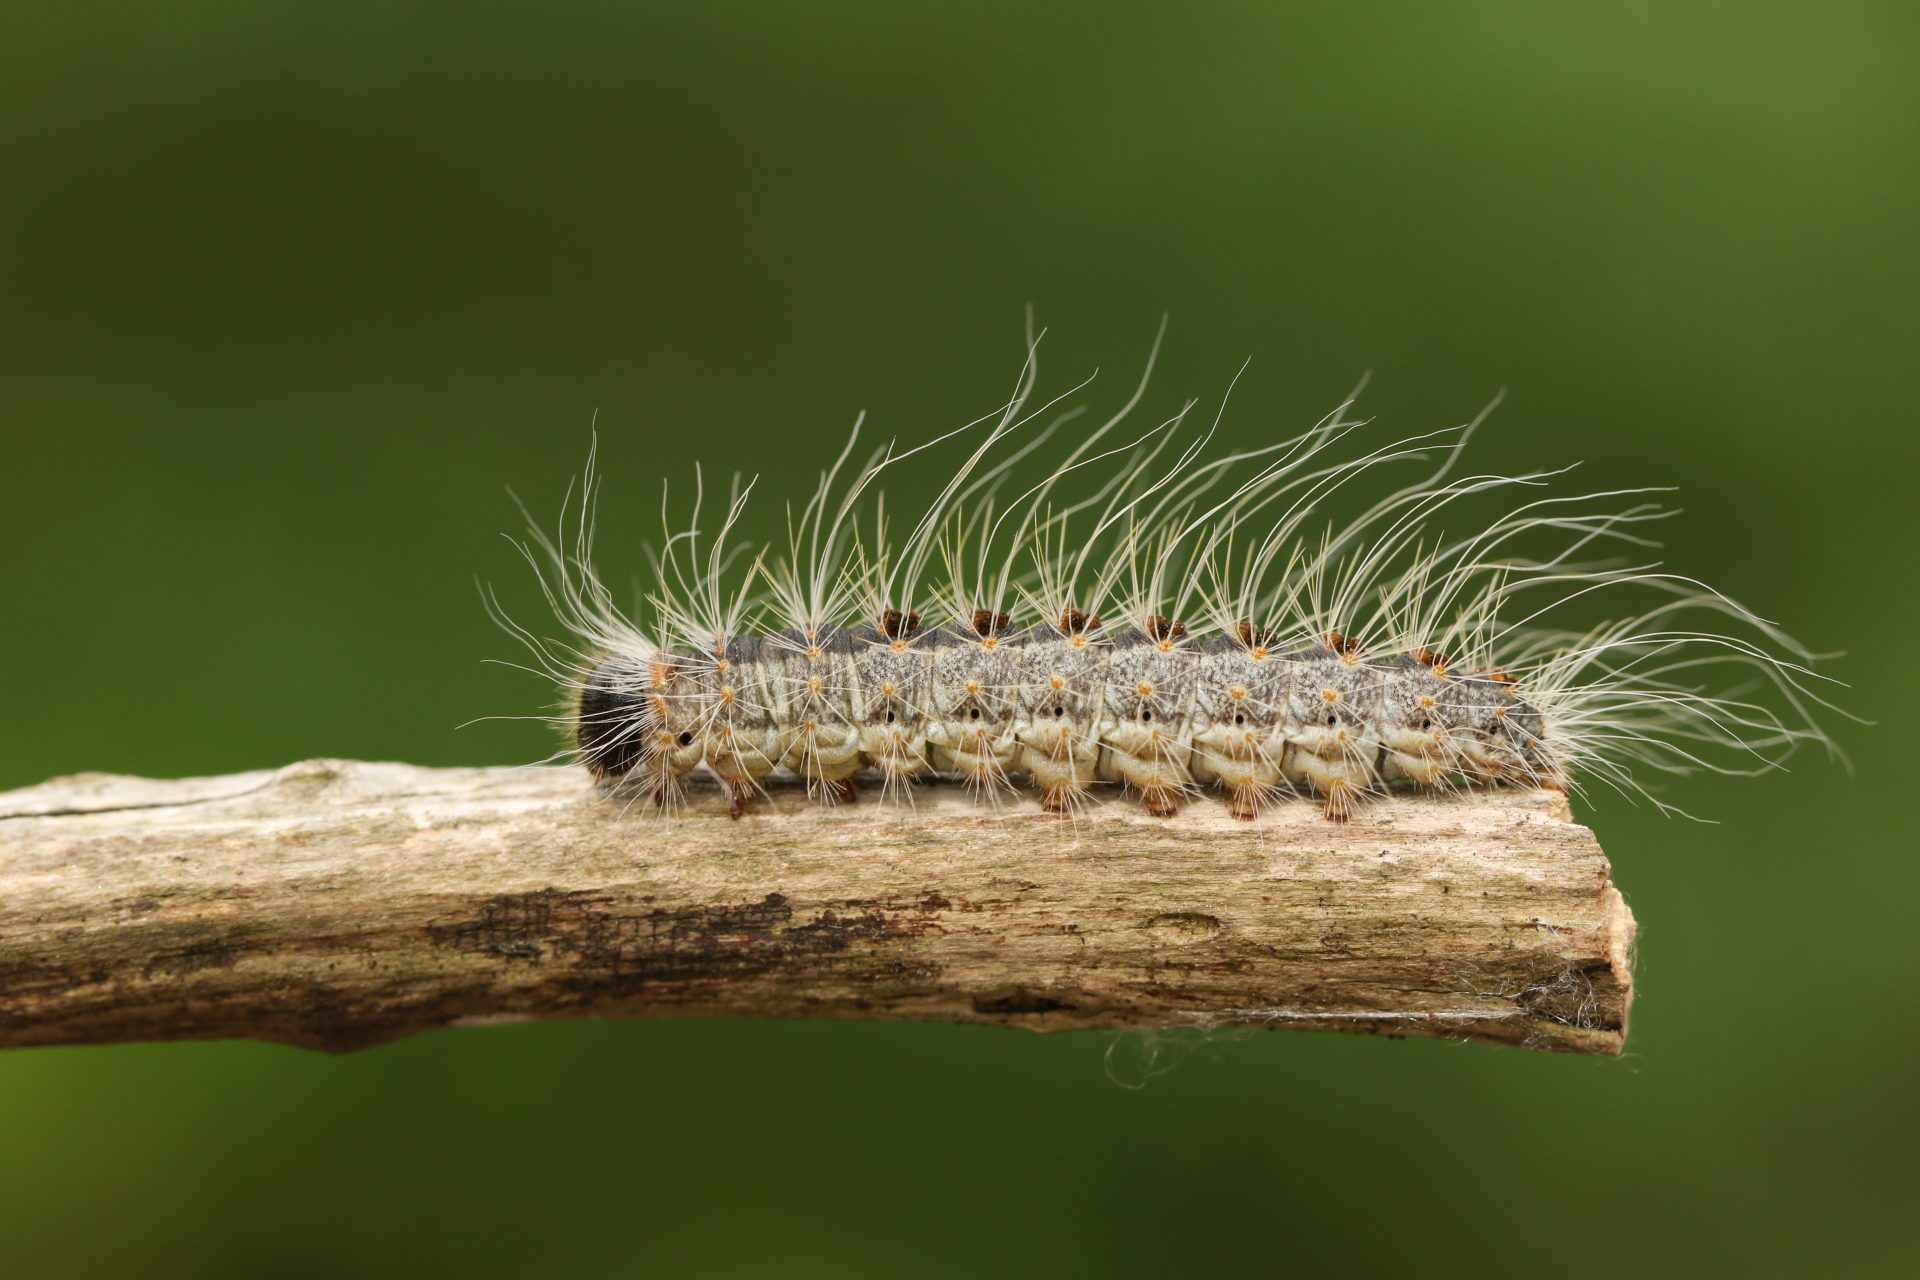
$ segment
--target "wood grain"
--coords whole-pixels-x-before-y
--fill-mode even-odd
[[[329,1050],[357,1049],[429,1028],[549,1017],[720,1016],[951,1020],[1034,1028],[1302,1027],[1490,1041],[1544,1050],[1617,1054],[1626,1030],[1634,924],[1597,843],[1554,793],[1497,790],[1443,798],[1401,795],[1367,805],[1346,825],[1327,824],[1307,801],[1240,823],[1209,797],[1162,821],[1117,796],[1067,825],[1022,797],[994,812],[952,785],[921,790],[911,811],[868,799],[828,811],[779,786],[755,814],[731,821],[718,789],[697,790],[672,822],[591,787],[573,770],[453,769],[317,760],[271,771],[172,782],[87,774],[0,795],[0,1046],[248,1036]]]

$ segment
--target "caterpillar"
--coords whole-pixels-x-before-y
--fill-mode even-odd
[[[671,811],[697,768],[719,776],[738,817],[775,772],[797,775],[815,801],[849,802],[862,778],[877,777],[883,797],[910,801],[919,780],[956,775],[991,805],[1032,792],[1045,811],[1072,816],[1101,784],[1120,784],[1158,817],[1215,788],[1234,817],[1250,820],[1292,796],[1313,796],[1336,823],[1390,787],[1530,786],[1585,794],[1595,783],[1680,813],[1645,787],[1637,771],[1759,773],[1803,743],[1833,744],[1814,718],[1825,707],[1813,653],[1748,608],[1651,558],[1650,526],[1673,515],[1648,488],[1562,495],[1553,488],[1571,469],[1462,473],[1469,442],[1493,406],[1463,425],[1367,444],[1355,390],[1311,428],[1252,450],[1216,454],[1211,446],[1233,387],[1205,426],[1194,425],[1196,399],[1144,429],[1134,426],[1162,341],[1123,406],[1094,427],[1074,433],[1087,380],[1047,399],[1037,398],[1039,337],[1031,331],[1013,392],[989,413],[907,449],[890,442],[856,459],[865,415],[772,546],[735,536],[755,483],[736,477],[712,533],[703,527],[705,481],[697,464],[691,516],[677,523],[663,485],[662,531],[639,607],[622,609],[596,569],[598,439],[552,533],[526,514],[528,536],[514,540],[566,634],[555,640],[515,623],[490,591],[487,605],[563,692],[564,751],[602,785]],[[952,451],[936,497],[900,533],[878,481]],[[1450,534],[1451,517],[1492,501],[1498,508]],[[1715,691],[1715,673],[1747,676],[1749,687]],[[1358,512],[1334,523],[1327,511],[1359,502]]]

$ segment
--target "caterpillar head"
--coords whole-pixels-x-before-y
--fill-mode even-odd
[[[645,694],[646,671],[629,658],[609,654],[598,659],[576,692],[572,717],[574,742],[582,762],[597,781],[612,783],[623,779],[640,767],[650,754],[660,751],[660,717],[654,702]]]

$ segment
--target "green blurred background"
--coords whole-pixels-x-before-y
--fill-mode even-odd
[[[891,1025],[574,1024],[434,1034],[342,1060],[241,1043],[0,1054],[0,1268],[10,1275],[1157,1274],[1344,1270],[1856,1272],[1910,1261],[1920,1145],[1915,1073],[1913,754],[1894,734],[1915,715],[1916,233],[1920,220],[1920,11],[1907,4],[1480,5],[294,5],[15,5],[0,67],[0,788],[82,769],[201,775],[327,755],[453,764],[530,760],[549,748],[539,726],[461,721],[540,708],[544,689],[483,659],[514,654],[478,607],[475,575],[532,598],[499,533],[517,526],[505,485],[552,512],[598,417],[608,478],[607,567],[636,574],[660,479],[704,463],[766,472],[769,498],[795,492],[859,411],[909,439],[991,408],[1018,367],[1023,305],[1037,305],[1053,388],[1103,366],[1091,403],[1122,399],[1163,310],[1173,321],[1151,407],[1217,394],[1251,354],[1222,432],[1241,445],[1306,426],[1372,368],[1365,408],[1406,431],[1457,423],[1506,386],[1481,455],[1527,465],[1585,459],[1588,484],[1675,483],[1689,513],[1666,531],[1675,565],[1727,588],[1824,648],[1878,727],[1840,726],[1854,774],[1811,756],[1777,779],[1688,781],[1672,795],[1721,825],[1669,821],[1616,801],[1591,813],[1643,925],[1640,1004],[1624,1061],[1284,1033],[1177,1042],[1144,1090],[1109,1080],[1106,1037]]]

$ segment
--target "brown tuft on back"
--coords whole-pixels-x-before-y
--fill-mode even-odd
[[[983,638],[1003,633],[1011,627],[1011,620],[1009,615],[985,609],[975,609],[970,620],[970,627],[975,635]]]
[[[1186,629],[1183,624],[1173,621],[1161,615],[1155,615],[1147,619],[1144,630],[1149,637],[1156,641],[1166,641],[1184,636]]]
[[[1235,624],[1233,632],[1234,637],[1242,647],[1250,649],[1257,648],[1271,648],[1277,639],[1277,633],[1269,629],[1255,627],[1249,619],[1242,619]]]
[[[1082,635],[1100,628],[1102,620],[1098,617],[1070,608],[1062,611],[1056,624],[1056,630],[1067,635]]]
[[[918,631],[920,624],[920,617],[917,612],[910,611],[903,614],[899,610],[889,609],[882,613],[879,623],[879,630],[884,637],[890,640],[898,640],[910,637]]]

